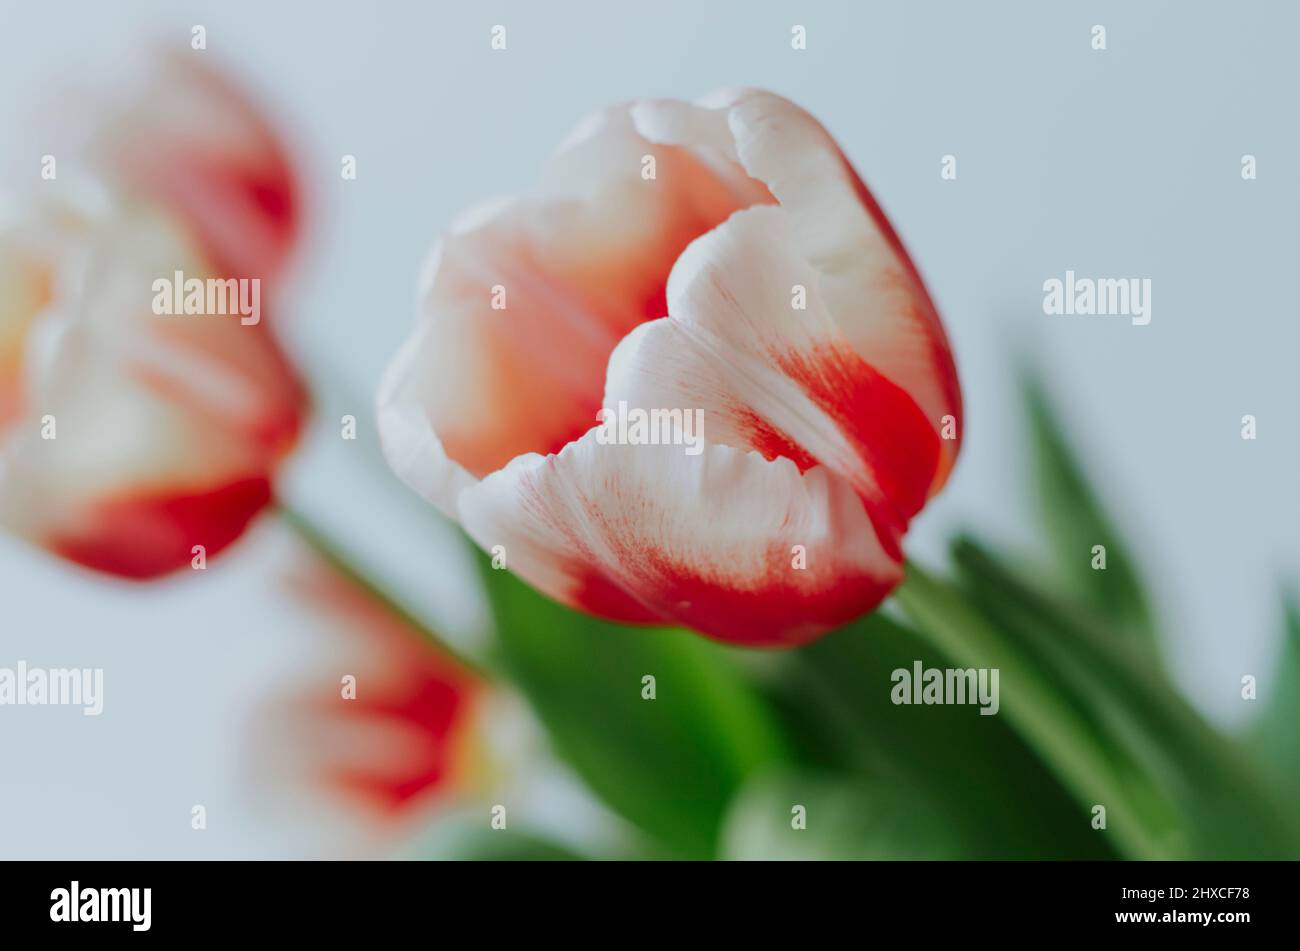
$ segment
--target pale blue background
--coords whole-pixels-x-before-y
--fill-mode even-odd
[[[1167,651],[1194,703],[1230,725],[1249,713],[1237,695],[1240,675],[1255,672],[1264,686],[1279,624],[1278,581],[1300,568],[1300,507],[1295,492],[1299,395],[1296,291],[1298,184],[1296,5],[1280,3],[925,3],[598,2],[278,4],[249,2],[4,3],[0,25],[0,141],[8,167],[36,170],[42,143],[15,134],[42,94],[88,61],[111,64],[152,36],[187,46],[191,23],[207,26],[209,48],[299,133],[294,147],[315,194],[315,225],[290,318],[299,351],[342,372],[360,398],[342,404],[367,422],[369,393],[410,322],[414,275],[434,235],[467,203],[530,187],[546,155],[581,115],[621,97],[701,95],[720,85],[764,85],[805,105],[832,130],[886,208],[929,282],[956,347],[967,403],[967,443],[953,483],[919,522],[908,546],[916,557],[935,559],[953,528],[971,525],[1014,542],[1030,537],[1009,357],[1020,348],[1041,356],[1111,504],[1124,515],[1173,636]],[[284,613],[273,572],[286,550],[277,526],[264,524],[234,556],[150,593],[85,578],[6,539],[0,542],[0,662],[107,667],[106,714],[93,722],[72,710],[0,710],[0,855],[294,855],[315,832],[285,839],[247,808],[239,767],[248,706],[310,654],[313,633]],[[425,607],[453,627],[473,627],[474,605],[449,564],[397,502],[378,507],[328,439],[295,469],[294,491],[402,573]],[[1072,267],[1080,275],[1152,278],[1153,323],[1044,317],[1040,284]],[[206,802],[213,820],[202,837],[188,830],[189,804]],[[493,23],[508,26],[508,51],[491,52],[487,38]],[[1243,152],[1258,156],[1259,180],[1242,182],[1238,163]],[[1107,26],[1109,50],[1095,53],[1088,44],[1093,23]],[[1258,442],[1238,438],[1242,413],[1259,417]],[[358,180],[339,181],[339,156],[358,156]],[[958,181],[939,180],[942,154],[958,156]],[[790,50],[791,24],[807,26],[808,50]]]

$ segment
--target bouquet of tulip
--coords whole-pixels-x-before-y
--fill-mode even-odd
[[[905,559],[908,524],[953,476],[965,432],[957,364],[922,277],[872,194],[831,135],[804,109],[770,92],[730,89],[697,102],[649,101],[614,106],[579,125],[544,170],[536,193],[475,209],[447,228],[419,279],[417,323],[378,387],[376,423],[386,463],[424,503],[410,524],[455,523],[475,545],[494,634],[471,651],[453,643],[273,487],[306,412],[306,396],[270,322],[157,316],[145,292],[160,274],[261,281],[268,301],[300,229],[294,170],[269,123],[216,73],[175,59],[121,111],[104,114],[84,156],[94,202],[46,201],[0,233],[0,519],[13,530],[82,566],[131,578],[154,578],[220,552],[262,511],[274,512],[311,544],[316,561],[297,588],[329,625],[363,631],[371,670],[339,694],[332,672],[295,704],[259,710],[260,725],[296,755],[262,758],[260,771],[314,776],[388,814],[419,804],[392,846],[421,857],[1022,858],[1300,858],[1300,752],[1293,730],[1300,701],[1300,609],[1291,605],[1282,695],[1265,697],[1249,734],[1232,737],[1211,726],[1177,692],[1160,658],[1161,632],[1124,539],[1093,493],[1038,380],[1025,369],[1023,396],[1044,528],[1036,559],[966,536],[953,539],[949,565],[928,569]],[[580,830],[519,821],[549,788],[528,778],[556,768],[579,781],[590,811],[616,831],[594,842]],[[504,716],[537,725],[529,750],[503,753],[489,738]],[[408,491],[384,478],[375,492]]]

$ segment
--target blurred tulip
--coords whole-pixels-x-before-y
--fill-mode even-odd
[[[325,539],[308,534],[284,538],[293,545],[291,559],[270,578],[285,612],[284,633],[304,640],[299,669],[270,683],[272,693],[250,710],[245,765],[249,802],[268,818],[272,849],[321,857],[475,857],[486,844],[513,856],[538,837],[595,854],[629,848],[632,830],[593,797],[577,776],[556,757],[528,703],[512,686],[444,649],[419,623],[344,567]]]
[[[0,509],[0,524],[85,567],[133,578],[148,578],[192,563],[197,545],[210,557],[237,538],[251,518],[270,501],[273,472],[295,441],[304,407],[304,392],[266,324],[246,325],[229,316],[158,316],[151,311],[152,281],[179,270],[200,279],[216,273],[188,245],[184,233],[170,220],[144,207],[118,208],[103,218],[81,217],[65,209],[0,231]]]
[[[417,326],[387,373],[376,401],[386,457],[404,480],[532,583],[561,602],[621,622],[680,622],[723,641],[783,647],[808,640],[876,606],[901,578],[901,542],[910,520],[945,482],[959,448],[960,391],[948,341],[923,282],[884,214],[825,129],[800,108],[768,92],[726,91],[697,104],[655,100],[612,109],[582,124],[550,162],[537,197],[493,204],[460,220],[434,251],[421,282]],[[703,413],[703,441],[692,456],[680,445],[627,445],[596,424],[598,411],[618,406]]]
[[[143,81],[120,88],[110,101],[57,112],[62,131],[81,148],[64,156],[58,177],[42,184],[45,198],[20,214],[0,215],[0,524],[75,562],[119,576],[147,579],[213,555],[237,539],[251,519],[271,501],[274,472],[297,438],[306,406],[303,388],[260,312],[275,307],[260,282],[279,273],[296,237],[298,214],[293,176],[281,146],[263,119],[219,74],[190,57],[164,57],[150,64]],[[235,284],[256,293],[257,314],[157,313],[156,281],[179,282]]]
[[[282,577],[294,613],[312,636],[312,671],[254,712],[251,773],[264,800],[299,811],[324,815],[340,836],[347,827],[360,832],[363,841],[386,835],[400,840],[400,827],[420,821],[428,809],[448,806],[487,788],[494,779],[487,729],[493,707],[490,689],[353,581],[314,557],[299,560]]]
[[[75,130],[85,149],[87,164],[106,180],[167,207],[193,233],[203,254],[222,275],[271,280],[282,271],[298,236],[301,215],[300,200],[291,162],[281,141],[253,103],[202,57],[191,53],[163,52],[143,60],[130,79],[113,88],[111,100],[95,90],[87,94],[85,129]]]

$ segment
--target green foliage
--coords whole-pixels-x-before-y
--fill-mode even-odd
[[[1283,633],[1278,657],[1269,686],[1259,699],[1262,708],[1259,718],[1252,724],[1249,743],[1267,771],[1294,802],[1300,795],[1300,601],[1293,590],[1283,596]]]
[[[990,859],[1075,857],[1108,858],[1115,855],[1108,840],[1091,833],[1087,815],[1003,714],[984,717],[974,705],[895,705],[891,698],[891,673],[920,661],[926,669],[958,666],[958,659],[909,626],[878,612],[801,649],[789,658],[788,703],[792,723],[804,721],[799,749],[821,752],[810,761],[819,768],[855,773],[879,786],[910,789],[926,797],[960,841],[952,844],[967,856]]]
[[[1016,646],[1051,696],[1064,701],[1086,726],[1089,743],[1105,757],[1075,784],[1081,798],[1107,805],[1114,826],[1134,819],[1140,824],[1132,840],[1154,848],[1157,856],[1179,858],[1300,858],[1300,835],[1292,808],[1281,800],[1238,746],[1207,724],[1173,687],[1164,671],[1140,650],[1116,640],[1105,626],[1076,605],[1065,605],[1030,587],[972,542],[958,540],[954,555],[970,602],[995,624],[1004,644]],[[1060,769],[1067,769],[1048,748],[1044,755]],[[1013,703],[1009,684],[1003,693]]]
[[[483,558],[483,572],[496,614],[501,666],[530,699],[559,752],[603,800],[666,847],[670,855],[704,857],[714,855],[720,822],[731,797],[752,773],[787,756],[783,734],[766,701],[734,662],[735,652],[683,630],[625,627],[577,613],[540,595],[507,572],[493,570]],[[643,677],[655,677],[655,700],[643,699]]]
[[[1038,512],[1050,560],[1065,594],[1078,600],[1115,626],[1117,633],[1138,638],[1143,643],[1151,644],[1155,629],[1151,610],[1136,568],[1136,562],[1124,538],[1087,479],[1082,461],[1066,440],[1063,422],[1053,409],[1040,380],[1028,370],[1022,373],[1022,392],[1028,419]],[[1095,545],[1105,546],[1106,569],[1092,569],[1092,552]]]
[[[779,772],[758,776],[741,791],[728,814],[724,827],[722,857],[739,860],[816,860],[949,859],[965,857],[959,845],[960,836],[942,812],[932,807],[917,791],[895,785],[871,783],[812,773]]]

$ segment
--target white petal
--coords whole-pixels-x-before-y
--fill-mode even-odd
[[[552,597],[590,612],[624,621],[660,620],[683,624],[725,641],[783,647],[807,640],[874,607],[901,577],[901,567],[884,553],[855,493],[847,483],[820,467],[801,473],[788,459],[765,460],[758,454],[707,443],[699,455],[687,455],[682,445],[600,445],[595,430],[554,457],[524,456],[461,495],[461,522],[482,547],[504,546],[507,566]]]
[[[418,371],[423,349],[428,345],[428,334],[421,328],[404,344],[388,368],[380,385],[376,401],[378,430],[386,461],[402,481],[452,519],[457,518],[457,499],[461,491],[476,481],[463,467],[449,459],[431,423],[419,390],[432,381]]]
[[[793,459],[805,467],[821,462],[844,478],[860,493],[887,548],[895,552],[908,521],[923,506],[938,463],[938,437],[910,396],[856,355],[823,302],[817,273],[793,248],[790,214],[782,207],[760,206],[742,212],[692,244],[680,258],[670,277],[668,295],[671,317],[642,326],[623,341],[611,360],[606,390],[606,406],[615,408],[620,400],[640,408],[699,408],[704,411],[707,440]]]
[[[757,90],[737,89],[716,94],[699,105],[664,103],[633,111],[640,132],[653,141],[718,149],[723,125],[733,140],[732,152],[750,176],[764,183],[790,216],[796,248],[820,276],[820,291],[844,334],[859,355],[911,394],[938,433],[949,413],[960,420],[961,402],[954,364],[946,335],[920,276],[891,225],[830,134],[808,113],[779,96]],[[943,443],[944,460],[931,490],[937,490],[956,456],[959,439]]]

